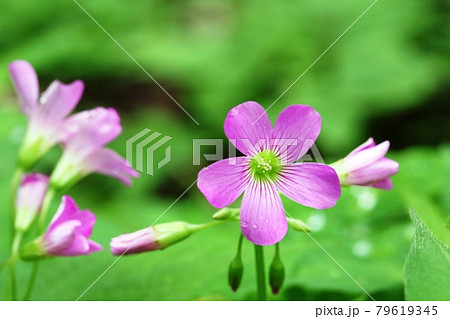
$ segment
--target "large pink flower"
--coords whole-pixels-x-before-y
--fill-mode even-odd
[[[22,112],[28,116],[28,128],[24,144],[19,157],[20,164],[26,169],[32,167],[52,146],[61,141],[62,134],[61,133],[64,123],[65,118],[72,112],[81,98],[84,88],[83,82],[78,80],[68,84],[64,84],[56,80],[52,82],[46,91],[39,97],[39,85],[37,75],[31,64],[26,61],[18,60],[13,62],[9,65],[9,69],[13,83],[19,99],[19,104]]]
[[[245,156],[219,161],[201,170],[198,176],[198,187],[210,203],[218,209],[231,204],[244,192],[241,207],[241,231],[247,239],[258,245],[270,245],[279,242],[287,233],[287,222],[282,202],[278,192],[303,205],[319,209],[331,208],[341,195],[339,180],[334,169],[324,164],[312,163],[294,163],[306,153],[319,135],[321,124],[321,117],[314,109],[306,105],[291,105],[282,111],[273,128],[264,109],[257,102],[246,102],[235,107],[229,112],[225,121],[224,130],[229,139]]]
[[[91,212],[87,210],[79,210],[74,200],[68,196],[63,196],[62,201],[46,232],[42,238],[42,248],[46,255],[55,256],[68,256],[85,255],[102,250],[102,247],[97,243],[89,239],[91,235],[96,219],[95,215]]]
[[[361,145],[354,150],[343,159],[332,165],[338,173],[342,184],[345,185],[350,185],[367,186],[389,190],[393,188],[393,185],[390,177],[398,172],[399,164],[392,160],[385,157],[390,145],[389,141],[385,141],[378,145],[375,144],[373,138],[369,138],[366,142]]]

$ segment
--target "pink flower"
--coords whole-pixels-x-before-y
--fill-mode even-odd
[[[23,177],[21,184],[18,190],[16,201],[16,213],[15,226],[17,230],[26,231],[40,211],[48,186],[48,177],[44,175],[36,173],[32,173]]]
[[[18,60],[13,62],[9,65],[9,69],[12,80],[19,99],[19,104],[22,112],[26,114],[28,118],[28,128],[24,144],[19,155],[19,163],[24,169],[28,169],[34,165],[50,148],[59,142],[62,136],[61,132],[64,125],[64,120],[73,110],[81,98],[84,88],[83,84],[80,80],[75,81],[70,84],[64,84],[56,80],[51,83],[47,90],[43,93],[39,100],[39,85],[36,73],[32,66],[26,61]]]
[[[78,113],[70,117],[65,123],[64,135],[61,141],[64,147],[64,153],[57,165],[51,179],[51,184],[56,188],[62,188],[70,186],[83,177],[93,172],[96,172],[114,177],[121,181],[126,185],[131,185],[131,177],[138,177],[139,175],[135,170],[131,168],[125,159],[115,152],[102,147],[113,140],[120,134],[122,129],[119,116],[115,109],[109,108],[98,107],[94,109]]]
[[[102,250],[102,247],[97,243],[89,239],[91,235],[96,219],[94,214],[87,210],[79,210],[74,200],[68,196],[63,196],[62,201],[46,232],[42,238],[42,248],[46,255],[55,256],[66,256],[87,255],[93,252]]]
[[[321,128],[321,117],[314,109],[306,105],[291,105],[282,111],[273,128],[264,109],[255,102],[245,102],[232,109],[227,116],[224,127],[227,137],[245,156],[219,161],[201,170],[198,176],[198,187],[210,203],[218,209],[231,204],[244,192],[241,208],[241,231],[247,239],[258,245],[270,245],[279,242],[287,233],[287,222],[282,202],[278,192],[303,205],[319,209],[329,208],[335,205],[341,193],[338,177],[334,169],[326,165],[315,163],[293,163],[306,153],[318,136]]]
[[[369,138],[366,142],[359,146],[343,159],[332,165],[336,170],[343,185],[354,185],[367,186],[385,189],[392,189],[393,185],[390,177],[398,172],[399,164],[391,159],[384,157],[390,146],[389,141],[385,141],[377,146],[373,139]]]
[[[111,252],[115,255],[124,255],[135,254],[147,251],[152,251],[166,248],[168,246],[187,238],[194,232],[202,228],[200,225],[192,225],[185,222],[177,221],[179,222],[172,222],[155,225],[155,226],[137,231],[132,233],[124,234],[111,239],[110,248],[111,246]]]

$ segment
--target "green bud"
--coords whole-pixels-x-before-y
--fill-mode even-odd
[[[293,229],[300,232],[310,232],[312,231],[310,227],[305,223],[301,220],[299,219],[287,218],[288,225]]]
[[[277,294],[282,286],[285,276],[285,271],[284,266],[280,258],[279,253],[279,247],[277,243],[276,246],[276,252],[269,269],[269,282],[272,289],[273,294]]]
[[[229,266],[228,279],[229,284],[231,288],[234,292],[239,288],[243,275],[243,264],[240,255],[237,255],[232,261]]]
[[[240,209],[238,208],[233,208],[225,207],[216,212],[212,217],[213,219],[218,220],[226,220],[231,219],[238,215],[240,211]]]
[[[185,239],[191,235],[192,233],[201,228],[201,226],[193,225],[180,221],[172,222],[160,224],[156,225],[152,227],[154,233],[150,236],[154,236],[154,240],[157,245],[158,249],[163,249],[168,246],[178,242]]]

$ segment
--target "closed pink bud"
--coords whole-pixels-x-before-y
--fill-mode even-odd
[[[25,175],[18,190],[16,201],[16,209],[15,228],[20,231],[26,231],[29,227],[39,212],[41,208],[48,186],[48,177],[44,175],[36,173],[31,173],[33,174]]]
[[[336,170],[343,185],[352,185],[367,186],[385,189],[392,189],[393,185],[390,177],[398,172],[399,164],[394,161],[385,157],[390,145],[389,140],[377,145],[371,137],[368,141],[358,147],[343,159],[332,165]]]

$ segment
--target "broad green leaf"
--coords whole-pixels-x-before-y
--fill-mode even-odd
[[[450,300],[450,248],[438,241],[432,233],[428,230],[423,222],[415,211],[410,209],[411,218],[416,226],[416,231],[413,240],[411,248],[406,261],[405,274],[405,294],[407,300]]]

